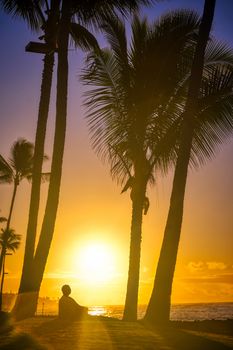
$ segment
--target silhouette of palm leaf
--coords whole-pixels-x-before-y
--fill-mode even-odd
[[[113,19],[104,25],[105,34],[112,50],[105,49],[97,56],[94,52],[87,57],[87,66],[83,71],[82,80],[90,87],[86,93],[84,103],[87,107],[87,117],[93,148],[102,159],[110,161],[112,177],[120,183],[124,183],[131,173],[132,167],[138,156],[139,149],[143,151],[148,160],[152,164],[151,171],[155,165],[155,153],[157,157],[157,166],[162,166],[165,172],[168,168],[170,161],[174,162],[176,155],[176,142],[178,135],[178,129],[179,123],[175,120],[181,116],[187,84],[180,84],[181,78],[184,80],[191,62],[193,52],[190,48],[194,43],[199,22],[198,16],[192,12],[182,11],[169,14],[153,25],[153,31],[145,19],[141,21],[135,16],[132,25],[132,43],[128,52],[125,29],[122,23]],[[164,48],[173,45],[178,36],[180,36],[179,48],[174,49],[174,56],[166,50],[161,50],[163,42]],[[168,128],[172,129],[166,143],[162,141]],[[155,181],[152,172],[149,176],[150,181]],[[181,57],[186,57],[186,62],[183,58],[183,64],[179,62]],[[169,63],[172,68],[167,70]],[[155,152],[158,145],[160,150]],[[166,71],[164,65],[164,59],[166,63]],[[174,26],[171,31],[171,22]],[[183,49],[183,55],[179,52]],[[175,70],[173,64],[177,65]]]
[[[26,177],[31,174],[32,170],[33,163],[34,145],[31,143],[22,138],[19,138],[13,145],[11,149],[11,152],[10,163],[16,174],[21,178]]]
[[[0,223],[8,221],[7,220],[7,218],[5,217],[0,217]]]
[[[32,29],[33,30],[39,30],[41,25],[42,25],[41,8],[45,2],[46,1],[38,0],[40,1],[33,0],[35,1],[29,0],[1,0],[0,3],[1,8],[7,13],[11,14],[13,17],[17,17],[22,18],[27,22]]]
[[[4,158],[1,154],[0,156],[0,183],[11,183],[13,180],[13,170],[10,165]]]
[[[98,43],[96,39],[93,34],[90,33],[85,27],[80,24],[76,23],[71,23],[70,25],[70,29],[71,39],[75,47],[79,47],[84,50],[98,50],[99,48]]]
[[[92,27],[98,29],[106,18],[116,17],[116,13],[125,16],[133,11],[137,11],[141,5],[149,6],[158,1],[159,0],[107,0],[109,1],[101,0],[81,0],[77,1],[73,0],[73,9],[74,17],[77,21],[79,23],[83,25],[87,25]]]
[[[15,252],[19,247],[21,239],[21,235],[15,233],[15,230],[14,230],[10,228],[8,229],[1,229],[0,240],[0,246],[7,248],[5,249],[7,250]]]
[[[196,118],[193,144],[192,151],[192,165],[197,166],[204,163],[209,159],[213,157],[221,144],[226,140],[226,138],[231,136],[233,128],[233,120],[232,116],[233,112],[233,66],[221,64],[222,65],[214,65],[211,70],[208,67],[208,76],[206,76],[202,83],[202,87],[201,91],[202,95],[199,100],[199,113]]]

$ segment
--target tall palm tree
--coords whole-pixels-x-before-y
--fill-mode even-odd
[[[35,252],[35,245],[38,213],[40,197],[40,186],[41,184],[39,175],[42,166],[41,159],[44,149],[45,138],[48,113],[48,108],[42,113],[38,120],[36,139],[37,150],[35,158],[32,187],[27,232],[23,268],[19,291],[22,292],[26,287],[33,268],[33,263]],[[51,1],[51,4],[45,12],[49,13],[48,20],[43,26],[45,33],[44,38],[46,44],[49,44],[49,51],[45,56],[45,60],[49,59],[54,64],[54,52],[58,50],[59,41],[58,38],[58,30],[61,19],[59,11],[61,0],[57,0],[55,1]],[[71,23],[67,28],[69,33],[71,34],[75,44],[83,49],[87,49],[91,44],[91,47],[96,46],[96,39],[86,30],[82,26],[75,23]],[[48,87],[51,92],[52,73],[52,69],[53,64],[48,67],[47,60],[45,67],[49,68],[50,86],[48,83],[48,75],[45,71],[42,78],[46,77],[46,80],[42,82],[41,94],[47,98],[47,108],[49,105]]]
[[[189,88],[182,118],[180,143],[174,177],[169,211],[161,250],[152,293],[145,317],[145,320],[152,323],[166,323],[169,319],[171,294],[173,277],[175,268],[181,229],[186,182],[189,163],[195,163],[198,157],[201,164],[207,158],[211,157],[214,153],[217,145],[223,142],[226,137],[232,132],[233,124],[232,111],[233,113],[233,96],[232,92],[233,84],[233,52],[219,43],[215,48],[215,55],[212,51],[212,65],[205,64],[205,52],[208,40],[214,13],[215,4],[215,0],[206,0],[197,44],[193,61]]]
[[[3,264],[1,281],[0,288],[0,312],[2,309],[2,298],[4,281],[5,271],[5,258],[8,250],[9,251],[14,252],[19,248],[21,237],[21,235],[17,234],[16,234],[14,230],[10,228],[5,228],[7,229],[1,229],[0,240],[1,254],[3,257]]]
[[[97,54],[91,54],[87,61],[88,67],[83,71],[82,79],[89,87],[86,97],[87,116],[92,137],[93,148],[100,156],[108,160],[111,166],[111,175],[121,184],[125,184],[122,191],[131,190],[132,209],[131,234],[127,291],[124,314],[124,320],[136,320],[139,281],[143,210],[145,215],[149,206],[149,201],[146,194],[148,184],[153,183],[156,168],[161,166],[165,172],[169,163],[175,159],[176,151],[176,142],[179,123],[174,118],[177,114],[178,84],[188,72],[184,67],[182,73],[179,67],[179,62],[189,57],[199,23],[198,17],[194,12],[178,11],[164,16],[157,21],[153,25],[149,25],[145,19],[141,21],[135,16],[132,26],[132,40],[128,46],[124,24],[117,20],[109,20],[104,26],[106,36],[110,46],[110,50],[103,50]],[[171,97],[176,93],[176,100]],[[165,50],[170,46],[170,51]]]
[[[40,45],[43,51],[33,50],[44,54],[43,59],[44,63],[42,75],[41,88],[35,141],[34,160],[32,175],[32,184],[28,223],[26,239],[26,246],[30,248],[25,250],[25,260],[30,261],[33,256],[36,234],[40,196],[41,177],[44,152],[45,137],[48,117],[49,106],[51,91],[53,71],[54,61],[54,56],[57,46],[57,32],[59,16],[59,8],[60,0],[51,0],[49,6],[48,1],[26,0],[1,0],[0,4],[2,9],[13,17],[17,17],[26,21],[32,31],[40,32],[43,31],[43,35],[39,38],[45,42]],[[29,50],[30,43],[25,50]]]
[[[19,291],[20,295],[14,308],[15,315],[21,317],[34,314],[36,307],[37,299],[48,255],[53,234],[58,204],[60,187],[65,137],[66,123],[67,97],[68,73],[68,61],[67,59],[68,53],[69,33],[73,34],[76,44],[86,47],[90,45],[96,47],[96,42],[88,30],[84,27],[88,25],[98,26],[102,18],[108,15],[116,16],[116,9],[124,14],[134,9],[138,8],[138,4],[148,4],[154,2],[151,0],[133,0],[129,1],[123,0],[112,0],[107,2],[102,0],[90,1],[83,1],[67,0],[61,2],[61,16],[59,22],[59,30],[57,42],[58,58],[57,85],[56,121],[50,183],[45,213],[38,245],[33,259],[25,260]],[[30,310],[25,308],[24,298],[23,293],[31,292],[31,302],[26,301],[27,306],[30,305]],[[25,249],[33,249],[32,245],[28,245]],[[32,270],[34,278],[32,280]],[[74,19],[76,23],[72,23]],[[23,309],[23,314],[20,313]],[[35,244],[35,238],[33,243]]]

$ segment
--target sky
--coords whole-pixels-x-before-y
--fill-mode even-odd
[[[121,188],[111,180],[108,165],[101,162],[91,148],[82,103],[82,94],[85,89],[79,81],[79,75],[84,59],[84,54],[71,48],[69,52],[69,90],[67,130],[60,199],[54,236],[41,289],[41,295],[58,298],[62,284],[69,283],[77,300],[85,305],[108,304],[124,304],[127,277],[130,233],[131,205],[129,194],[120,194]],[[172,302],[177,303],[227,301],[233,301],[233,259],[232,255],[233,241],[233,160],[233,138],[230,138],[221,148],[214,159],[197,171],[190,169],[188,178],[183,223],[172,296]],[[0,89],[1,120],[0,137],[0,154],[7,158],[12,144],[21,136],[33,142],[35,135],[43,58],[40,54],[26,53],[24,49],[29,41],[36,40],[39,35],[30,32],[25,24],[0,12],[0,38],[1,42]],[[143,219],[143,229],[139,299],[139,303],[146,304],[149,300],[168,210],[173,174],[172,169],[165,179],[158,173],[156,185],[149,190],[150,206],[149,212]],[[30,185],[25,179],[19,187],[12,219],[12,227],[23,236],[20,249],[13,256],[7,256],[6,267],[8,274],[5,281],[5,292],[17,292],[23,259],[30,191]],[[233,2],[229,0],[217,0],[213,29],[214,35],[233,47],[232,29],[233,25]],[[204,1],[190,1],[166,0],[142,11],[152,21],[163,12],[177,8],[191,8],[201,12]],[[56,73],[53,84],[45,153],[51,158],[54,128]],[[8,216],[12,189],[11,185],[0,184],[0,215]],[[43,184],[40,217],[41,223],[46,198],[47,184]],[[44,164],[44,171],[49,171],[50,160]],[[105,45],[103,38],[98,35],[101,45]]]

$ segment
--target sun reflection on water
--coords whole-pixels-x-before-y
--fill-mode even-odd
[[[92,316],[104,316],[108,317],[109,315],[109,313],[106,307],[104,306],[92,306],[88,308],[88,314]]]

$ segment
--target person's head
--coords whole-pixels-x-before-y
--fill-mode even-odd
[[[64,296],[69,296],[71,292],[71,289],[69,285],[63,285],[61,289]]]

